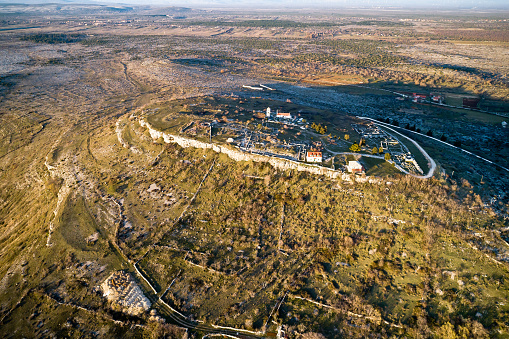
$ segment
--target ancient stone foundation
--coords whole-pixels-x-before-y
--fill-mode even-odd
[[[121,306],[124,312],[134,315],[140,314],[149,309],[151,305],[150,301],[145,296],[140,288],[133,279],[130,274],[122,271],[115,272],[106,279],[101,286],[104,296],[109,300]]]

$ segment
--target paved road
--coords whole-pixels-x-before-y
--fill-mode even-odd
[[[509,168],[507,168],[498,164],[497,164],[490,160],[485,158],[466,150],[443,141],[434,137],[429,136],[414,131],[408,130],[404,130],[407,132],[419,135],[419,136],[428,138],[448,146],[473,156],[490,164],[500,168],[508,172],[509,172]],[[370,118],[364,117],[359,117],[357,118],[373,121],[373,122],[384,126],[385,127],[389,126],[393,128],[402,128],[400,127],[395,127],[391,125],[384,123],[378,121]],[[410,139],[406,137],[407,139],[412,140]]]
[[[400,133],[392,128],[393,126],[386,123],[383,123],[373,119],[372,118],[357,116],[359,118],[365,120],[369,120],[376,124],[380,125],[388,129],[413,143],[425,157],[427,159],[429,167],[430,168],[427,174],[423,176],[421,176],[409,173],[405,170],[404,172],[417,178],[427,179],[432,177],[436,168],[436,163],[419,144],[412,139]]]

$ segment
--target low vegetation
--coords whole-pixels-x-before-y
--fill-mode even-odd
[[[8,56],[0,66],[0,337],[201,337],[211,333],[233,334],[243,331],[245,337],[274,337],[280,325],[289,338],[384,337],[433,338],[506,338],[509,334],[509,271],[507,170],[507,129],[501,126],[508,112],[503,23],[484,17],[460,17],[454,22],[444,17],[402,18],[358,15],[354,17],[286,15],[275,21],[269,14],[219,20],[218,13],[169,8],[161,15],[137,15],[142,9],[126,7],[96,9],[83,5],[88,14],[67,17],[48,4],[44,15],[10,14],[0,21],[3,30],[0,42]],[[321,143],[337,154],[323,165],[340,170],[353,159],[362,163],[368,177],[354,175],[348,180],[274,168],[266,162],[234,161],[223,153],[181,146],[152,136],[140,123],[142,116],[160,131],[234,148],[230,139],[241,137],[238,126],[270,135],[268,149],[295,154],[281,146],[306,140],[317,147]],[[384,146],[361,139],[352,126],[358,115],[378,119],[417,141],[439,165],[428,181],[397,173]],[[114,271],[130,274],[153,306],[148,312],[132,315],[104,297],[99,287]],[[464,96],[480,98],[478,111],[396,99],[395,93],[441,92],[447,104],[459,107]],[[264,118],[267,106],[302,117],[297,127]],[[275,89],[251,90],[241,85],[257,86],[261,82]],[[231,127],[230,131],[206,124],[213,120]],[[67,33],[86,27],[87,35]],[[489,159],[491,163],[466,153],[462,149]],[[426,169],[426,158],[415,159]],[[436,60],[450,55],[446,65]],[[456,149],[429,136],[461,147]],[[211,325],[231,327],[236,330],[218,329]],[[463,50],[462,40],[474,46]]]
[[[30,35],[26,35],[20,38],[21,40],[25,41],[29,41],[39,43],[55,44],[64,43],[72,43],[79,42],[86,38],[86,35],[80,34],[34,34]]]

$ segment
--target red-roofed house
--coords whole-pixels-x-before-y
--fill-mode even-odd
[[[427,96],[424,94],[413,93],[413,101],[416,102],[422,102],[426,100]]]
[[[276,116],[277,118],[292,119],[291,113],[277,112]]]
[[[322,162],[322,152],[307,152],[306,157],[306,161],[309,162]]]

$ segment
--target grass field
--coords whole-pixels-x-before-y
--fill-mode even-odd
[[[366,175],[371,176],[385,177],[394,175],[399,172],[393,165],[389,163],[384,160],[367,157],[362,157],[361,162],[366,169]]]

